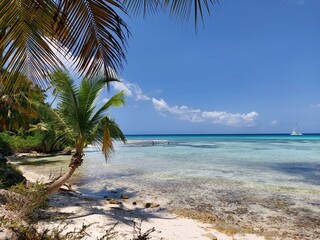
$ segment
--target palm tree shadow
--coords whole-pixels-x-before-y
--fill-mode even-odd
[[[39,160],[31,160],[27,159],[16,163],[19,166],[41,166],[49,164],[59,163],[65,161],[63,160],[47,160],[43,159]]]
[[[94,195],[79,195],[78,193],[68,192],[58,193],[57,198],[49,200],[53,203],[51,205],[60,207],[72,207],[76,206],[81,207],[82,210],[80,214],[71,214],[61,211],[50,216],[50,218],[62,218],[65,220],[70,220],[83,219],[86,217],[94,215],[98,215],[106,217],[113,220],[111,221],[122,223],[126,225],[132,226],[137,219],[141,221],[146,222],[152,221],[152,219],[170,219],[170,218],[161,216],[160,213],[164,211],[164,209],[148,210],[143,207],[134,206],[130,207],[132,203],[131,203],[130,199],[137,195],[135,192],[128,192],[122,188],[119,188],[110,190],[106,191],[106,190],[100,192],[100,197],[91,198]],[[112,204],[108,202],[108,198],[118,200],[118,204]],[[123,194],[129,196],[129,200],[120,199],[120,196]],[[96,192],[93,194],[97,194]]]

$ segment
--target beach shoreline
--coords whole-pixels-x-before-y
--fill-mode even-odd
[[[152,239],[272,239],[317,239],[320,233],[317,229],[319,218],[315,197],[319,195],[318,191],[312,192],[298,190],[302,196],[297,196],[296,189],[276,186],[272,189],[263,188],[264,185],[250,186],[240,182],[212,179],[213,180],[192,178],[187,190],[185,184],[172,179],[164,182],[144,177],[140,178],[129,174],[108,179],[99,186],[100,191],[90,193],[82,190],[92,187],[83,182],[78,184],[77,178],[83,177],[82,166],[80,170],[80,175],[75,175],[72,181],[73,187],[78,186],[81,194],[64,192],[55,194],[49,201],[50,211],[53,216],[57,212],[67,215],[73,214],[72,218],[63,220],[68,224],[68,228],[79,228],[84,223],[93,224],[89,239],[95,239],[105,232],[105,226],[112,227],[119,220],[116,230],[122,236],[118,239],[131,239],[133,232],[133,221],[138,224],[142,218],[143,232],[155,227],[155,231],[151,235]],[[69,156],[63,156],[64,160],[60,162],[57,157],[45,158],[23,158],[23,163],[19,167],[25,174],[28,179],[46,181],[52,171],[57,173],[59,169],[67,166]],[[42,224],[51,228],[59,226],[59,221],[46,222]],[[314,203],[313,209],[303,205],[308,198],[309,205]],[[205,193],[200,193],[206,187],[210,186],[211,192]],[[42,170],[37,171],[38,163],[43,164]],[[154,204],[154,208],[146,208],[147,203]],[[121,199],[122,194],[127,195],[128,199]],[[155,186],[153,181],[158,181]],[[53,170],[49,170],[49,165]],[[111,198],[114,202],[110,202]]]
[[[41,229],[52,229],[64,226],[64,233],[76,229],[81,229],[83,224],[91,226],[86,230],[87,236],[83,239],[96,239],[104,235],[106,231],[116,225],[113,231],[117,235],[112,239],[132,239],[139,229],[141,234],[145,233],[149,230],[154,229],[150,234],[151,239],[205,239],[217,239],[225,240],[238,239],[244,240],[263,239],[265,238],[254,234],[246,234],[231,232],[224,232],[216,230],[213,224],[201,222],[184,216],[183,212],[176,214],[172,211],[166,210],[166,200],[156,197],[150,197],[141,202],[141,196],[130,197],[120,195],[123,193],[110,189],[110,195],[105,195],[103,198],[99,197],[86,195],[79,192],[60,191],[49,198],[48,203],[49,208],[46,211],[51,220],[40,220],[37,225]],[[38,181],[45,182],[49,176],[42,174],[23,165],[18,167],[29,181],[33,182]],[[151,205],[147,206],[150,202]]]

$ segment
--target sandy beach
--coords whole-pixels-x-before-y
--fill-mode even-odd
[[[283,184],[286,178],[293,176],[271,171],[264,177],[262,172],[258,175],[269,179],[282,177],[281,183],[277,184],[255,181],[248,182],[229,179],[199,177],[195,176],[181,177],[170,174],[171,170],[175,171],[185,167],[182,165],[171,167],[173,160],[169,155],[165,158],[161,155],[161,162],[149,160],[154,158],[152,152],[161,153],[170,151],[170,147],[136,147],[140,155],[147,151],[148,166],[157,169],[160,165],[169,167],[156,173],[148,169],[141,170],[147,165],[139,165],[143,157],[138,154],[134,160],[132,153],[135,147],[129,146],[124,149],[118,149],[117,155],[125,155],[106,164],[98,153],[90,149],[86,150],[86,160],[70,181],[76,192],[62,191],[53,195],[49,200],[45,215],[39,223],[40,228],[68,227],[65,231],[81,228],[83,224],[90,225],[87,231],[86,239],[96,239],[104,235],[110,228],[116,235],[114,239],[132,239],[139,234],[149,232],[151,239],[281,239],[299,239],[312,240],[320,238],[319,225],[319,193],[317,184],[302,184],[289,185],[293,182],[290,177],[287,185]],[[49,176],[55,176],[64,171],[67,167],[70,156],[59,156],[45,157],[40,156],[19,158],[11,162],[18,165],[28,179],[34,181],[39,180],[43,182],[47,181]],[[246,177],[243,172],[247,167],[237,169],[233,172],[225,164],[221,170],[225,175],[229,172],[235,174],[240,173]],[[186,165],[191,172],[192,166]],[[314,174],[314,182],[318,178]],[[179,147],[172,147],[177,151]],[[167,163],[164,159],[171,159]],[[296,165],[289,165],[291,169]],[[308,181],[312,180],[308,174]],[[124,156],[130,156],[129,160]],[[250,168],[250,174],[254,174]]]
[[[266,239],[255,234],[225,233],[218,231],[213,224],[203,223],[196,220],[180,217],[175,214],[168,212],[166,208],[166,200],[157,197],[145,199],[143,202],[139,196],[126,199],[122,199],[121,192],[111,190],[110,195],[103,198],[81,194],[80,192],[61,191],[53,195],[48,201],[49,208],[46,210],[48,215],[38,223],[39,229],[47,228],[52,229],[57,227],[62,229],[66,232],[81,228],[83,224],[90,225],[86,231],[86,237],[83,239],[96,239],[105,235],[108,230],[112,229],[111,234],[115,234],[113,239],[131,239],[150,230],[150,239],[172,239],[176,240],[185,239],[210,239],[229,240],[233,239],[240,240],[251,239],[253,240]],[[42,175],[24,166],[19,166],[29,181],[46,181],[48,176]],[[151,206],[146,207],[146,203]]]

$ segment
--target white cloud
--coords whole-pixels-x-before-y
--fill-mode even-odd
[[[133,98],[137,101],[151,101],[155,109],[160,115],[165,116],[169,114],[176,116],[180,119],[189,121],[194,123],[198,122],[209,121],[215,124],[220,124],[228,126],[237,127],[252,127],[256,125],[256,121],[259,116],[257,112],[253,111],[249,113],[244,114],[236,113],[230,113],[222,111],[203,111],[199,109],[195,109],[184,105],[180,106],[169,106],[164,99],[151,98],[143,93],[142,89],[136,84],[131,83],[122,81],[124,82],[112,82],[114,89],[120,91],[124,91],[126,95]]]
[[[125,95],[132,97],[131,96],[133,95],[131,90],[122,82],[113,82],[112,85],[113,86],[115,90],[122,91],[124,91]]]
[[[162,115],[166,112],[179,116],[180,119],[187,120],[191,122],[202,122],[203,120],[201,117],[201,110],[197,109],[190,109],[189,107],[185,106],[180,106],[182,107],[176,106],[171,107],[162,99],[159,100],[155,98],[152,98],[152,102],[155,109]]]
[[[193,109],[186,106],[175,106],[171,107],[162,99],[159,100],[155,98],[152,98],[152,102],[156,110],[162,115],[165,113],[170,113],[179,116],[180,119],[187,120],[191,122],[202,122],[206,120],[210,121],[214,124],[220,124],[228,126],[247,127],[251,127],[256,125],[256,120],[259,115],[257,112],[252,112],[245,114],[240,114],[236,113],[236,114],[225,112],[214,111],[210,112],[203,112],[199,109]]]
[[[124,82],[113,82],[113,86],[116,90],[120,91],[124,91],[125,95],[135,98],[135,100],[139,101],[141,100],[143,101],[150,100],[150,97],[147,96],[143,94],[142,89],[136,84],[131,83],[122,81]]]
[[[320,103],[316,104],[311,104],[310,107],[315,108],[320,108]]]
[[[247,127],[251,127],[256,125],[256,119],[258,118],[259,114],[256,112],[251,112],[246,114],[232,113],[218,111],[215,111],[211,112],[203,112],[202,115],[203,118],[210,121],[215,124],[220,124],[228,126],[237,126],[241,127],[242,126]]]
[[[278,121],[276,120],[272,120],[271,123],[271,125],[277,125],[278,123]]]

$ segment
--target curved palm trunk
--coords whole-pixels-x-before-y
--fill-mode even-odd
[[[81,152],[76,152],[72,157],[69,166],[69,170],[61,176],[56,180],[49,185],[48,184],[47,191],[47,195],[49,195],[59,190],[61,186],[63,186],[71,177],[77,168],[82,165],[83,160],[82,158],[84,155],[81,150]]]

